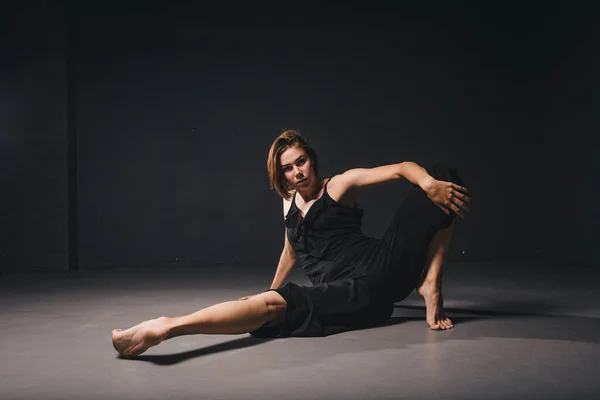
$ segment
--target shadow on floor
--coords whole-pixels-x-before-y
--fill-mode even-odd
[[[220,343],[194,350],[179,353],[164,355],[141,355],[129,358],[121,356],[117,358],[150,362],[157,365],[163,365],[163,366],[176,364],[190,359],[233,350],[250,347],[265,343],[274,339],[259,339],[252,337],[244,337],[242,338]]]
[[[475,315],[483,317],[511,317],[526,316],[531,317],[544,316],[557,316],[556,313],[561,311],[561,306],[558,304],[553,304],[547,301],[536,301],[519,299],[509,300],[496,300],[489,304],[484,304],[477,308],[472,308],[468,309],[464,308],[444,307],[445,311],[449,313],[466,314]],[[398,309],[421,310],[425,313],[425,305],[418,306],[407,304],[396,304],[394,308]]]
[[[600,318],[563,315],[556,314],[562,309],[560,305],[547,302],[522,301],[516,299],[508,301],[501,301],[495,304],[490,304],[488,309],[476,308],[463,308],[445,307],[446,314],[455,324],[450,340],[458,340],[488,338],[534,339],[543,340],[565,341],[600,344],[600,336],[596,333],[600,331]],[[423,316],[419,318],[412,316],[391,318],[391,325],[414,320],[424,320],[425,306],[420,306],[396,304],[395,309],[421,311]],[[460,329],[461,325],[469,323],[469,329]],[[447,340],[442,335],[439,340]]]

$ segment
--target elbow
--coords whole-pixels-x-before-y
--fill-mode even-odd
[[[287,248],[283,250],[282,255],[285,258],[291,261],[295,262],[296,260],[296,255],[293,249],[287,249]]]
[[[396,167],[394,171],[394,178],[399,179],[403,179],[405,175],[405,168],[407,161],[396,164]]]
[[[292,250],[290,251],[288,251],[288,256],[291,260],[295,261],[296,259],[296,255],[294,251]]]

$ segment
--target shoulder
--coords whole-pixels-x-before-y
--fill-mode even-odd
[[[348,170],[342,173],[334,175],[327,181],[327,190],[330,197],[335,201],[341,204],[352,207],[356,200],[356,192],[353,188],[352,183],[352,178],[353,170]]]
[[[328,188],[334,188],[339,191],[346,192],[352,188],[356,179],[357,174],[361,173],[362,169],[358,168],[353,168],[334,175],[328,178]]]

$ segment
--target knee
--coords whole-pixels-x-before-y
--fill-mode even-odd
[[[272,321],[279,322],[284,319],[285,312],[287,308],[287,303],[281,295],[275,291],[268,291],[258,295],[256,300],[260,302],[262,308],[268,321]]]

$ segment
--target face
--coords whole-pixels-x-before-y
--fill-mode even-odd
[[[298,147],[290,147],[282,152],[280,158],[282,171],[290,187],[301,191],[302,190],[308,188],[314,182],[315,178],[314,170],[310,159],[305,152],[305,151]]]

